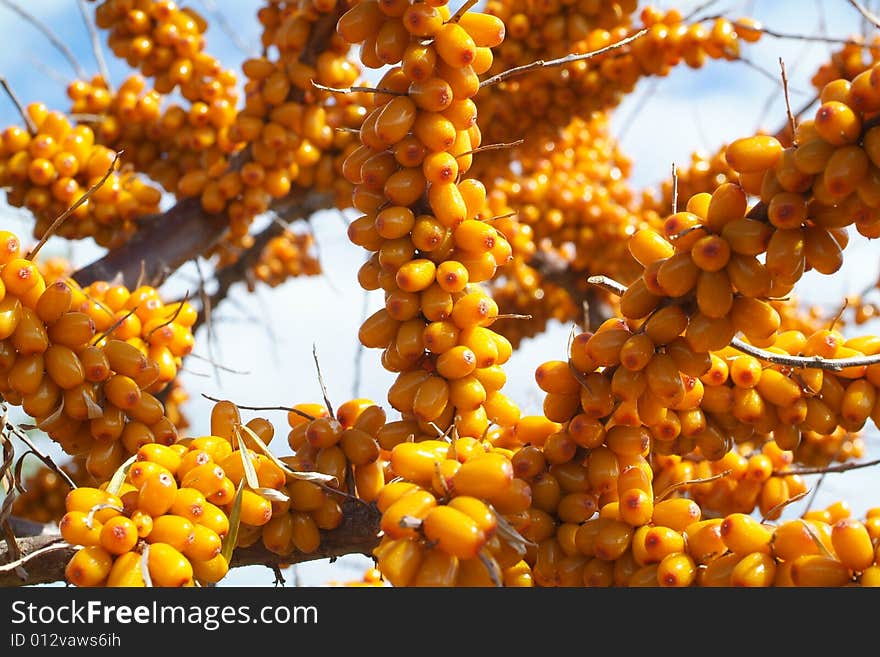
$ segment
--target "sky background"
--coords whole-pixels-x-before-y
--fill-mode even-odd
[[[209,363],[191,358],[182,379],[192,399],[186,408],[194,435],[207,433],[211,404],[201,394],[227,398],[243,405],[285,405],[322,399],[311,351],[315,345],[331,399],[336,405],[357,395],[385,404],[385,392],[393,377],[380,368],[378,352],[361,352],[359,375],[357,333],[366,299],[355,278],[365,252],[347,242],[344,217],[336,211],[315,214],[312,224],[325,271],[321,277],[295,279],[276,289],[260,287],[254,295],[237,288],[215,312],[213,348],[209,351],[204,329],[197,336],[196,354],[213,357],[226,367],[246,373],[213,372]],[[694,149],[712,153],[722,144],[760,130],[774,131],[785,122],[785,108],[779,75],[779,57],[786,63],[792,104],[797,109],[814,94],[808,80],[835,46],[798,39],[766,37],[757,44],[744,44],[743,55],[751,62],[709,62],[700,71],[681,66],[664,79],[645,79],[613,114],[612,124],[624,152],[633,159],[632,182],[636,189],[657,183],[667,176],[673,162],[685,167]],[[40,100],[53,108],[68,109],[65,86],[75,76],[71,66],[38,30],[24,20],[0,1],[0,30],[6,42],[0,52],[0,71],[24,103]],[[785,33],[845,38],[864,30],[863,20],[846,0],[755,0],[712,3],[699,15],[752,16],[771,29]],[[855,235],[847,249],[844,269],[832,276],[806,275],[796,290],[802,301],[836,307],[842,296],[862,289],[878,276],[877,247]],[[563,358],[570,326],[556,324],[540,337],[525,341],[506,366],[509,380],[505,390],[527,414],[539,412],[543,398],[533,379],[534,368],[546,360]],[[90,75],[98,71],[76,0],[21,0],[28,10],[55,31]],[[829,475],[818,491],[814,508],[845,498],[857,515],[880,503],[876,468]],[[214,7],[237,31],[237,41],[259,45],[259,27],[254,14],[260,2],[245,0],[192,1],[191,5],[210,19]],[[331,565],[317,561],[286,572],[289,582],[316,585],[359,577],[371,561],[357,556],[344,558]],[[208,51],[239,72],[244,53],[215,21],[207,32]],[[68,254],[76,265],[85,265],[102,252],[88,241],[70,245],[52,240],[42,253]],[[273,575],[267,568],[250,567],[233,570],[220,586],[272,585]],[[0,202],[0,227],[13,229],[27,239],[31,226],[27,213]],[[169,280],[165,289],[170,296],[197,289],[195,270],[187,266]],[[286,450],[286,419],[282,412],[243,412],[246,419],[260,414],[276,423],[277,443]],[[0,127],[20,123],[13,104],[0,97]],[[121,80],[129,69],[112,58],[107,48],[112,79]],[[652,3],[663,8],[676,6],[685,14],[706,2]],[[365,307],[371,313],[383,306],[380,292],[368,294]],[[866,435],[868,459],[878,454],[874,428]]]

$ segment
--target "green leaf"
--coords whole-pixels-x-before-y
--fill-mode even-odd
[[[231,564],[231,558],[237,542],[237,537],[240,523],[243,492],[245,482],[242,480],[238,486],[236,495],[233,501],[231,512],[229,518],[229,530],[222,543],[221,553],[227,562]]]

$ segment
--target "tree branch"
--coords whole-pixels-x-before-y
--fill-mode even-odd
[[[827,359],[816,356],[788,356],[764,350],[753,346],[737,338],[731,340],[730,345],[737,350],[770,363],[795,368],[813,368],[834,371],[839,371],[851,367],[860,367],[880,363],[880,354],[851,358]],[[614,280],[604,276],[591,276],[586,280],[591,284],[617,295],[622,295],[626,292],[627,287]]]
[[[379,542],[379,524],[381,515],[374,505],[346,499],[342,504],[345,515],[342,524],[336,529],[321,533],[321,544],[315,552],[307,554],[296,552],[289,555],[280,555],[269,551],[261,545],[236,549],[233,553],[231,568],[253,565],[263,565],[270,568],[282,564],[293,564],[353,554],[369,555]],[[29,577],[23,582],[14,570],[2,571],[3,565],[8,561],[9,551],[5,541],[0,541],[0,586],[13,586],[32,585],[64,581],[64,568],[77,549],[69,546],[43,552],[27,562],[27,556],[61,541],[61,536],[55,534],[21,538],[18,542],[25,561],[23,565]]]
[[[208,214],[203,211],[198,198],[188,198],[176,204],[165,213],[142,219],[143,226],[124,244],[106,253],[102,258],[75,272],[72,276],[80,285],[86,286],[98,280],[111,280],[118,275],[126,286],[135,287],[143,269],[143,281],[160,282],[186,262],[209,249],[221,239],[229,222],[226,213]]]

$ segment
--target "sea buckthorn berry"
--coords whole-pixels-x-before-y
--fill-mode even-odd
[[[736,171],[740,173],[748,173],[770,169],[774,167],[781,156],[783,148],[777,139],[771,136],[762,135],[752,137],[737,139],[728,146],[725,152],[727,163]]]
[[[165,543],[182,552],[194,541],[194,523],[183,517],[169,514],[153,518],[153,527],[146,539],[148,543]]]
[[[697,568],[695,563],[691,556],[685,553],[673,553],[665,556],[659,563],[657,567],[657,582],[662,587],[686,587],[691,585],[695,581],[697,573]]]
[[[475,558],[487,539],[485,534],[480,528],[475,520],[461,510],[448,506],[436,506],[429,511],[423,521],[423,529],[428,540],[436,542],[439,549],[461,559]]]
[[[730,575],[730,585],[737,587],[767,587],[772,586],[776,576],[777,564],[771,555],[761,552],[753,552],[742,557],[733,568]]]
[[[167,472],[157,472],[147,477],[139,488],[138,494],[137,507],[155,517],[166,513],[171,507],[174,502],[177,493],[178,487],[173,477]]]
[[[467,495],[480,498],[490,498],[500,494],[506,489],[513,477],[513,468],[509,459],[504,455],[496,453],[488,453],[478,458],[470,459],[462,465],[453,478],[453,487],[457,495]]]
[[[183,554],[170,545],[159,542],[150,545],[147,562],[150,575],[154,586],[165,587],[181,587],[187,584],[193,577],[192,566]]]
[[[712,235],[700,239],[693,246],[691,250],[691,256],[695,264],[701,269],[708,272],[716,272],[722,269],[726,266],[730,256],[730,246],[726,240],[718,236]]]
[[[670,242],[654,230],[649,228],[638,230],[627,242],[628,249],[635,259],[642,265],[646,267],[652,263],[672,256],[674,252],[674,248]]]
[[[113,563],[113,556],[102,547],[94,545],[82,548],[76,552],[65,567],[65,576],[68,581],[76,586],[85,587],[101,586],[106,580],[110,573]]]
[[[87,521],[88,519],[88,512],[80,511],[67,511],[59,522],[59,526],[60,532],[65,541],[73,545],[89,546],[90,545],[99,545],[102,527],[102,523],[93,518],[90,527]]]
[[[772,540],[772,531],[757,520],[742,513],[735,513],[727,516],[723,521],[720,527],[721,538],[730,550],[742,555],[757,552],[770,553]]]
[[[851,580],[851,571],[841,562],[833,558],[817,555],[805,555],[799,557],[792,562],[791,569],[791,579],[795,586],[804,587],[832,587],[845,585]]]
[[[859,137],[861,130],[861,121],[849,106],[839,101],[830,101],[823,103],[816,111],[814,126],[817,132],[824,140],[836,146],[840,146],[854,143]]]
[[[836,522],[832,528],[831,538],[835,553],[840,562],[850,570],[863,571],[872,565],[874,560],[873,547],[870,536],[863,523],[851,518],[845,518]]]

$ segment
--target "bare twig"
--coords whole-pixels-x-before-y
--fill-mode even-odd
[[[876,459],[870,461],[858,463],[845,463],[834,466],[814,467],[809,467],[785,470],[774,471],[771,476],[806,475],[836,473],[846,472],[846,471],[868,467],[880,464],[880,459]]]
[[[205,357],[195,353],[189,353],[186,358],[192,358],[206,362],[219,369],[228,372],[240,375],[248,375],[252,373],[249,371],[239,370],[225,366],[219,363],[212,361],[209,357]]]
[[[359,397],[360,393],[362,373],[362,362],[365,349],[360,340],[357,340],[357,348],[355,356],[353,381],[352,388],[352,398],[355,399]],[[369,309],[369,293],[365,290],[362,297],[361,318],[360,325],[366,320]]]
[[[516,141],[505,143],[497,143],[484,145],[472,150],[461,153],[454,157],[463,157],[468,155],[472,155],[486,151],[501,150],[510,148],[514,148],[524,143],[525,139],[520,139]]]
[[[671,211],[674,215],[678,210],[678,179],[677,168],[675,162],[673,162],[671,167],[672,171],[672,206]]]
[[[770,363],[795,368],[814,368],[832,371],[838,371],[852,367],[860,367],[880,363],[880,354],[859,357],[835,359],[827,359],[816,356],[803,357],[799,356],[790,356],[767,351],[753,346],[738,338],[733,338],[730,344],[737,350]],[[627,287],[614,280],[604,276],[590,276],[587,282],[619,296],[626,292]]]
[[[235,404],[239,409],[250,410],[271,410],[292,412],[297,415],[311,421],[318,418],[293,407],[281,406],[249,406],[236,403]],[[209,400],[217,402],[224,401],[224,400],[210,396],[201,392],[201,396]]]
[[[35,445],[26,432],[21,429],[7,419],[6,418],[5,425],[6,430],[13,434],[23,442],[32,451],[34,455],[50,469],[61,477],[70,488],[77,488],[76,484],[66,472],[59,466],[54,461],[50,456],[46,454]]]
[[[332,405],[329,399],[327,388],[324,379],[318,357],[316,344],[313,343],[313,348],[312,350],[314,363],[316,368],[318,381],[322,392],[324,402],[330,416],[331,417],[335,417],[335,413]]]
[[[28,54],[28,59],[33,66],[43,75],[52,79],[58,84],[66,87],[69,83],[69,79],[37,57],[32,54]],[[71,119],[74,120],[74,115],[71,115]]]
[[[202,4],[210,15],[213,23],[217,24],[220,28],[227,36],[236,48],[248,56],[254,58],[259,57],[259,53],[249,46],[247,42],[239,36],[240,31],[230,24],[226,17],[213,0],[201,0]]]
[[[761,522],[764,523],[771,519],[779,511],[793,503],[805,497],[808,493],[808,491],[803,491],[788,499],[773,506],[762,516]]]
[[[853,6],[862,16],[866,20],[876,27],[880,28],[880,19],[857,0],[848,0],[849,4]]]
[[[88,79],[87,74],[77,61],[73,53],[57,35],[44,23],[38,18],[11,0],[0,0],[5,6],[16,13],[40,31],[50,42],[68,61],[78,77],[84,80]]]
[[[55,219],[36,244],[26,256],[27,259],[33,260],[42,247],[67,218],[79,207],[89,199],[106,181],[113,172],[118,161],[123,152],[120,150],[115,153],[113,160],[101,179],[95,183],[71,206]]]
[[[31,137],[37,133],[37,128],[30,117],[25,110],[21,102],[12,89],[5,77],[0,77],[0,84],[12,101],[24,122]]]
[[[503,82],[509,78],[539,69],[552,67],[590,59],[622,47],[644,36],[650,30],[646,28],[613,44],[588,53],[575,53],[553,60],[540,60],[506,70],[484,80],[480,84],[481,88]]]
[[[386,88],[359,86],[355,86],[344,88],[331,87],[320,84],[313,79],[311,83],[315,88],[332,93],[343,93],[343,94],[360,92],[369,93],[384,94],[396,96],[406,96],[407,92],[401,92]]]
[[[795,137],[796,133],[796,121],[791,108],[789,92],[789,88],[785,65],[782,57],[779,57],[779,61],[785,102],[786,111],[791,131],[793,144],[797,146]]]
[[[729,469],[711,476],[696,479],[686,480],[680,482],[676,482],[671,484],[659,494],[655,498],[655,503],[659,502],[665,499],[674,491],[687,486],[707,483],[726,477],[733,471]]]
[[[107,64],[102,51],[96,27],[85,5],[84,0],[77,0],[80,12],[85,23],[88,31],[92,49],[99,70],[104,82],[107,86],[108,91],[113,95],[113,89]]]
[[[450,18],[447,22],[458,22],[463,15],[470,9],[480,1],[478,0],[467,0]]]
[[[863,47],[867,47],[866,43],[851,39],[845,39],[816,35],[783,32],[762,26],[749,25],[734,21],[732,24],[734,28],[739,27],[754,30],[775,38],[816,42],[844,45],[851,45]],[[719,16],[708,17],[702,20],[708,20],[723,17]]]

